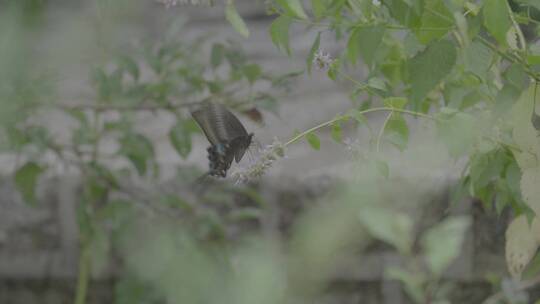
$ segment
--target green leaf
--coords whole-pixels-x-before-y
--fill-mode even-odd
[[[210,63],[211,63],[212,68],[216,68],[221,65],[222,62],[225,55],[225,49],[223,45],[219,43],[217,43],[212,46]]]
[[[311,74],[312,67],[315,54],[319,49],[320,45],[320,42],[321,32],[318,32],[317,36],[313,44],[307,57],[306,62],[308,73],[309,74]]]
[[[475,41],[468,45],[464,50],[465,64],[465,68],[479,77],[484,81],[486,81],[486,75],[492,63],[492,54],[490,49],[483,44],[477,41]]]
[[[409,135],[409,130],[406,122],[402,115],[395,113],[393,113],[390,119],[386,125],[386,127],[384,131],[385,139],[402,151],[407,147]]]
[[[417,109],[418,106],[428,93],[440,83],[451,71],[455,64],[457,56],[457,52],[453,43],[447,40],[442,40],[430,44],[423,52],[419,53],[409,61],[409,80],[411,84],[410,98]]]
[[[422,244],[430,270],[439,277],[450,264],[460,254],[462,245],[465,238],[465,233],[470,225],[470,218],[463,216],[459,216],[446,219],[440,223],[428,230],[422,239]]]
[[[479,188],[484,187],[494,179],[497,178],[503,174],[505,166],[508,160],[506,155],[504,151],[500,150],[496,150],[486,153],[478,153],[473,156],[470,161],[470,165],[469,172],[471,178],[471,182],[474,188]]]
[[[381,91],[385,91],[387,87],[386,88],[386,84],[385,80],[377,77],[373,77],[368,80],[368,86],[374,89],[380,90]]]
[[[349,39],[347,47],[347,53],[348,59],[351,63],[356,64],[358,56],[362,56],[364,63],[369,67],[371,67],[378,51],[380,51],[379,46],[382,41],[384,35],[385,29],[383,26],[372,26],[370,27],[359,27],[352,32]]]
[[[231,24],[236,31],[246,38],[249,37],[249,30],[241,16],[239,14],[233,2],[234,1],[229,1],[226,6],[225,13],[226,14],[226,18]]]
[[[382,176],[386,179],[390,178],[389,177],[390,171],[388,163],[384,161],[377,160],[376,163],[376,165],[377,169]]]
[[[527,63],[531,65],[540,65],[540,55],[535,55],[529,54],[527,57]]]
[[[192,147],[190,132],[185,123],[180,121],[178,121],[171,129],[169,132],[169,138],[172,145],[180,156],[184,159],[188,157],[191,151]]]
[[[329,1],[327,0],[311,0],[311,5],[312,11],[314,15],[317,19],[322,17],[326,11],[327,6],[328,8]]]
[[[368,122],[365,116],[359,111],[355,109],[351,110],[346,114],[350,117],[354,119],[361,124],[368,124]]]
[[[39,165],[33,162],[28,162],[17,170],[14,177],[15,184],[18,190],[21,194],[25,202],[33,205],[36,203],[36,199],[35,190],[38,178],[45,169]]]
[[[280,16],[273,21],[270,27],[270,31],[271,39],[274,45],[279,49],[285,52],[289,55],[291,54],[289,43],[289,28],[292,21],[291,17],[284,16]]]
[[[383,103],[385,106],[386,107],[398,109],[403,109],[406,104],[407,104],[408,100],[407,98],[401,97],[391,97],[383,100]]]
[[[401,24],[412,29],[421,26],[421,18],[419,13],[417,9],[410,6],[407,0],[386,0],[382,1],[388,8],[392,17],[398,21]]]
[[[426,301],[425,291],[426,277],[424,273],[416,271],[410,271],[402,269],[395,267],[389,267],[385,269],[385,276],[390,279],[398,280],[402,283],[407,294],[410,298],[414,300],[414,303],[422,303]]]
[[[316,150],[320,150],[320,140],[318,136],[316,134],[312,133],[308,133],[306,136],[306,138],[309,144],[312,148]]]
[[[540,10],[540,2],[539,2],[536,0],[516,0],[516,2],[523,3],[521,4],[528,5],[534,7],[539,10]]]
[[[437,127],[438,135],[446,145],[448,147],[450,155],[457,158],[458,157],[468,153],[471,149],[478,135],[478,131],[474,117],[469,114],[460,112],[448,113],[440,112],[442,113],[438,116]]]
[[[522,215],[513,219],[513,221],[509,224],[505,234],[506,241],[505,248],[505,253],[508,270],[514,278],[519,278],[527,265],[533,258],[538,249],[540,241],[538,237],[540,234],[540,222],[536,217],[531,224],[527,219],[526,216]]]
[[[306,14],[300,1],[301,0],[276,0],[277,3],[290,15],[297,17],[301,19],[308,19],[307,15]]]
[[[454,19],[451,12],[447,8],[443,0],[433,0],[425,2],[425,6],[421,20],[421,27],[416,32],[416,36],[421,43],[426,44],[436,39],[443,37],[451,30],[454,23]]]
[[[129,134],[121,138],[120,142],[121,146],[120,153],[126,156],[135,167],[139,175],[144,175],[147,171],[147,166],[148,161],[154,157],[154,149],[152,143],[144,136],[140,134]]]
[[[341,143],[342,143],[342,128],[340,122],[336,122],[332,125],[331,134],[332,137],[336,142]]]
[[[358,213],[360,221],[366,228],[373,237],[392,245],[398,249],[400,253],[405,254],[409,253],[412,245],[412,233],[413,223],[410,217],[406,215],[378,205],[368,205],[363,206],[362,211]],[[390,217],[393,221],[387,221]]]
[[[540,142],[538,139],[538,132],[531,123],[530,118],[532,113],[535,91],[535,85],[530,85],[530,87],[523,91],[517,102],[514,102],[511,112],[510,122],[513,129],[512,133],[512,137],[515,145],[519,146],[519,150],[512,150],[515,158],[519,166],[522,171],[529,169],[533,170],[538,168],[540,161]],[[540,214],[540,201],[539,199],[538,209],[537,213]]]
[[[120,62],[120,66],[124,69],[132,76],[134,80],[138,80],[140,75],[139,68],[137,64],[131,57],[127,56],[121,56],[119,60]]]
[[[194,207],[189,203],[183,199],[176,195],[171,194],[167,194],[163,196],[160,199],[162,203],[171,207],[178,208],[187,211],[191,211]]]
[[[247,79],[250,84],[252,85],[255,81],[259,79],[262,73],[261,67],[259,65],[255,64],[248,64],[242,67],[242,72]]]
[[[511,26],[511,22],[510,17],[508,13],[507,2],[499,0],[485,0],[483,8],[483,17],[484,25],[491,35],[502,45],[506,45],[506,35]]]

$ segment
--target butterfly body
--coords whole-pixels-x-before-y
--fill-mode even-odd
[[[253,133],[247,133],[244,127],[238,119],[224,106],[220,104],[208,103],[196,111],[192,112],[193,117],[203,131],[211,145],[207,148],[209,163],[209,175],[219,177],[226,177],[227,172],[231,165],[233,160],[240,161],[251,144]]]

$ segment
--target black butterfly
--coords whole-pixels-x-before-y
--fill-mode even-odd
[[[232,114],[224,105],[213,103],[207,103],[197,110],[191,113],[195,120],[202,129],[211,145],[207,150],[209,162],[209,170],[208,175],[219,177],[226,177],[227,172],[231,165],[233,160],[240,161],[249,147],[252,141],[253,133],[248,133],[237,117]]]

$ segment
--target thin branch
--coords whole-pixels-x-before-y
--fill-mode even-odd
[[[323,128],[331,125],[336,122],[340,120],[352,118],[352,115],[347,114],[338,116],[331,120],[322,123],[305,131],[298,134],[292,138],[284,144],[285,147],[290,145],[298,141],[302,138],[308,134]],[[381,107],[377,108],[373,108],[362,111],[356,112],[359,114],[365,114],[373,112],[381,112],[379,111],[388,112],[397,112],[410,115],[412,116],[426,118],[431,120],[438,121],[439,119],[433,116],[426,114],[412,111],[408,110],[389,107]]]
[[[199,104],[210,99],[210,96],[200,101],[194,102],[183,103],[175,104],[170,103],[164,104],[144,104],[130,105],[108,104],[66,104],[54,104],[54,106],[60,108],[64,110],[91,110],[100,112],[107,111],[145,111],[168,110],[172,110],[180,108],[191,107]]]

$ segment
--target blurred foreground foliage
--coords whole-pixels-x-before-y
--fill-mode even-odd
[[[281,50],[291,55],[290,27],[299,25],[319,31],[306,58],[308,73],[314,61],[319,68],[327,68],[330,80],[352,82],[352,110],[314,128],[296,134],[285,146],[304,138],[317,150],[322,146],[316,131],[331,126],[333,139],[343,143],[342,125],[352,118],[360,128],[369,127],[373,138],[369,147],[356,151],[359,179],[352,179],[302,214],[286,237],[263,229],[268,205],[255,187],[220,184],[195,196],[190,186],[200,172],[197,168],[180,167],[175,175],[176,191],[163,190],[156,184],[163,169],[156,159],[158,148],[147,127],[154,121],[168,122],[167,138],[182,160],[192,156],[192,137],[199,132],[188,112],[193,106],[208,100],[220,102],[260,124],[267,113],[278,114],[278,94],[289,90],[294,73],[275,76],[249,60],[236,43],[206,35],[193,38],[185,34],[186,20],[162,10],[163,20],[156,21],[158,30],[133,38],[133,21],[142,20],[148,6],[157,3],[97,0],[89,4],[54,6],[51,1],[27,0],[0,3],[0,149],[13,165],[14,182],[26,203],[37,204],[37,185],[44,174],[80,174],[82,182],[78,214],[81,239],[81,256],[76,303],[84,303],[89,277],[109,271],[111,254],[121,260],[115,299],[117,303],[269,302],[311,302],[317,300],[345,261],[366,247],[370,238],[389,244],[402,260],[400,264],[384,268],[386,278],[400,280],[409,298],[416,303],[447,303],[453,285],[442,278],[459,253],[472,220],[466,216],[448,216],[425,231],[419,231],[412,208],[428,203],[430,182],[420,187],[390,182],[396,175],[382,153],[390,143],[401,151],[409,150],[409,116],[429,119],[452,159],[467,162],[452,198],[456,202],[468,194],[481,200],[485,209],[499,212],[510,206],[515,216],[507,231],[506,257],[511,275],[519,278],[538,251],[540,230],[536,214],[540,214],[539,120],[536,108],[540,61],[538,42],[539,7],[535,1],[393,0],[312,0],[268,1],[268,12],[276,15],[268,37]],[[237,11],[234,1],[226,1],[224,16],[241,35],[250,36],[249,27]],[[370,112],[385,112],[387,116],[379,132],[373,133],[365,117]],[[503,299],[513,303],[527,301],[520,285],[508,291],[503,283]],[[321,52],[329,35],[345,47],[328,56]],[[78,83],[74,65],[89,73],[88,82]],[[351,75],[361,66],[369,71],[362,82]],[[136,186],[139,180],[151,186]],[[400,192],[411,194],[405,201]],[[68,120],[69,126],[54,123]]]

